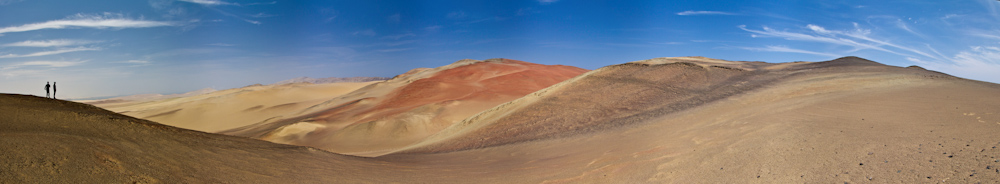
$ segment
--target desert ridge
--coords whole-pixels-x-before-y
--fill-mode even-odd
[[[917,67],[895,67],[852,56],[829,61],[781,63],[730,61],[699,57],[672,57],[629,62],[586,71],[471,114],[410,143],[385,146],[389,149],[348,153],[255,140],[247,137],[267,138],[292,127],[309,133],[291,137],[293,141],[325,133],[321,129],[338,119],[367,113],[404,112],[390,117],[421,117],[416,109],[480,98],[466,93],[428,94],[416,93],[427,89],[445,89],[523,72],[480,72],[498,68],[523,68],[526,64],[504,60],[464,60],[444,67],[416,70],[386,81],[374,83],[310,107],[281,119],[226,131],[229,136],[175,128],[78,103],[20,95],[0,95],[0,146],[12,151],[0,153],[7,161],[0,168],[2,181],[21,182],[31,181],[156,182],[278,182],[282,181],[372,183],[399,182],[440,183],[811,183],[815,182],[960,183],[993,182],[1000,176],[1000,101],[1000,84],[969,80]],[[477,72],[455,72],[464,81],[439,80],[409,94],[424,100],[445,96],[445,103],[384,103],[410,98],[399,91],[462,67],[482,69]],[[360,137],[397,136],[401,129],[385,129],[384,124],[361,125]],[[304,123],[316,124],[314,128],[291,126]],[[352,124],[335,130],[349,130]],[[87,172],[68,172],[80,168]]]
[[[268,85],[252,85],[238,88],[185,95],[178,97],[161,99],[111,100],[87,102],[112,111],[135,117],[146,119],[177,127],[207,132],[215,132],[245,126],[281,116],[290,113],[294,113],[327,100],[377,82],[377,81],[364,82],[324,83],[317,84],[309,83],[288,83]]]

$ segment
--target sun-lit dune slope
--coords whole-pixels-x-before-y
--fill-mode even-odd
[[[94,105],[123,114],[154,121],[183,128],[208,132],[215,132],[244,126],[274,118],[278,118],[282,115],[297,112],[301,110],[376,82],[364,82],[362,83],[335,83],[319,84],[299,83],[276,85],[254,85],[191,96],[149,101],[122,101],[110,102],[102,101],[88,102]]]
[[[432,69],[416,69],[389,80],[366,87],[310,108],[300,113],[232,130],[221,132],[225,134],[252,137],[274,142],[310,146],[345,154],[368,156],[381,154],[411,144],[474,114],[576,76],[587,71],[576,67],[559,65],[544,65],[506,59],[490,59],[485,61],[473,60],[462,60],[452,64]]]
[[[401,151],[377,157],[384,160],[439,164],[479,163],[493,168],[464,168],[463,172],[489,172],[502,170],[504,174],[484,174],[483,179],[505,175],[531,176],[524,180],[547,183],[703,183],[900,182],[904,183],[941,182],[968,183],[998,181],[1000,172],[1000,91],[1000,85],[957,78],[917,67],[902,68],[884,65],[857,57],[847,57],[825,62],[768,63],[724,61],[698,57],[681,57],[646,60],[604,67],[477,114]]]
[[[206,133],[172,127],[115,113],[85,104],[24,95],[0,94],[0,151],[0,183],[289,183],[344,183],[401,181],[397,179],[358,176],[386,175],[385,169],[392,170],[393,166],[384,166],[363,158],[335,154],[316,149],[278,144],[246,138]]]

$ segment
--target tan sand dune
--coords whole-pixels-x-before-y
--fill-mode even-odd
[[[376,82],[364,82],[362,83],[331,83],[321,84],[299,83],[276,85],[255,85],[183,97],[158,100],[97,101],[89,103],[109,110],[139,118],[146,119],[178,127],[208,132],[213,132],[240,127],[274,118],[281,115],[298,112],[303,109]]]
[[[287,183],[543,183],[985,183],[1000,182],[1000,95],[1000,84],[966,80],[916,67],[903,68],[888,66],[852,56],[825,62],[773,63],[728,61],[691,57],[646,60],[604,67],[478,113],[399,151],[371,158],[347,156],[307,148],[179,129],[121,115],[82,104],[31,96],[0,95],[0,158],[0,183],[64,183],[69,182],[100,183]],[[315,106],[317,113],[339,105],[326,103]],[[371,106],[374,100],[352,103]]]
[[[89,105],[32,96],[0,94],[0,154],[0,183],[283,183],[292,181],[329,183],[348,182],[379,182],[379,178],[357,178],[349,176],[366,173],[378,173],[385,174],[375,162],[355,157],[338,155],[310,148],[276,144],[258,140],[186,130],[118,114]],[[340,175],[328,175],[336,172]]]
[[[449,65],[431,69],[416,69],[387,81],[366,87],[308,109],[295,115],[288,115],[284,118],[222,132],[226,134],[252,137],[274,142],[315,147],[338,153],[367,156],[381,154],[411,144],[474,114],[588,71],[571,66],[553,65],[543,65],[508,59],[490,59],[485,61],[473,60],[462,60]]]

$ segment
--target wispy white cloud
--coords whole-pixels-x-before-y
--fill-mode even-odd
[[[235,44],[218,43],[211,43],[213,44],[208,44],[206,45],[213,46],[217,46],[228,47],[235,46]]]
[[[0,75],[10,78],[11,77],[28,76],[41,74],[46,72],[49,70],[33,70],[35,69],[30,70],[22,69],[6,68],[0,67]]]
[[[393,49],[384,49],[376,50],[377,52],[381,52],[385,53],[386,52],[397,52],[409,50],[414,49],[412,48],[395,48]]]
[[[334,21],[338,16],[338,11],[334,10],[336,9],[328,8],[323,8],[319,10],[319,14],[320,12],[321,16],[326,17],[324,20],[324,22],[328,23]]]
[[[907,60],[919,64],[928,69],[940,71],[947,73],[959,75],[963,77],[978,79],[991,79],[995,83],[1000,82],[1000,73],[996,73],[1000,70],[1000,48],[993,46],[973,46],[968,50],[959,52],[953,57],[947,59],[948,62],[923,60],[915,58],[907,58]]]
[[[246,5],[268,5],[275,4],[278,2],[276,1],[271,1],[271,2],[255,3],[250,3]]]
[[[240,5],[236,3],[234,3],[226,2],[218,0],[178,0],[181,1],[186,2],[193,3],[210,6],[221,5]]]
[[[903,46],[886,41],[874,38],[870,36],[870,30],[860,28],[856,23],[855,29],[850,31],[834,30],[829,30],[819,26],[810,24],[805,27],[814,32],[811,34],[775,30],[768,27],[764,26],[762,30],[757,30],[749,29],[744,25],[739,26],[739,28],[752,33],[756,33],[754,37],[762,36],[783,38],[789,40],[817,42],[853,47],[855,49],[849,52],[865,49],[871,49],[890,53],[906,57],[911,57],[913,56],[884,48],[884,46],[917,54],[930,58],[939,59],[938,57],[910,47]]]
[[[678,15],[686,16],[689,15],[737,15],[734,13],[725,12],[717,11],[698,11],[688,10],[690,11],[686,11],[675,13]]]
[[[913,30],[901,19],[897,19],[896,24],[897,27],[906,31],[912,34],[922,37],[927,37]]]
[[[403,38],[416,36],[415,34],[411,33],[404,33],[406,34],[401,34],[389,35],[381,37],[383,39],[390,39],[397,40]]]
[[[988,11],[989,15],[990,15],[996,20],[1000,20],[1000,2],[999,2],[995,0],[981,0],[977,1],[980,2]]]
[[[74,66],[87,62],[87,61],[83,60],[85,61],[30,61],[17,64],[13,65],[14,67],[21,66],[33,66],[54,67],[65,67]]]
[[[666,45],[670,45],[685,44],[682,42],[650,42],[651,44]]]
[[[74,48],[66,48],[55,50],[49,51],[45,51],[33,53],[22,55],[12,54],[0,55],[0,58],[14,58],[33,57],[51,55],[53,55],[65,53],[83,51],[88,51],[101,50],[101,48],[85,47],[78,47]]]
[[[256,18],[260,18],[273,17],[277,15],[273,15],[264,13],[257,13],[259,14],[249,15],[252,17]]]
[[[763,47],[739,47],[739,48],[747,50],[759,51],[778,52],[798,53],[824,56],[833,57],[840,57],[843,55],[838,55],[836,54],[819,52],[804,50],[799,49],[789,48],[785,46],[767,46]]]
[[[548,4],[553,3],[558,1],[560,0],[538,0],[539,3],[544,4]]]
[[[263,24],[259,21],[253,20],[245,18],[216,8],[210,8],[212,7],[208,8],[216,11],[224,15],[242,20],[245,22],[258,25]]]
[[[25,1],[23,0],[0,0],[0,5],[5,5],[18,2]]]
[[[125,17],[121,14],[111,13],[103,13],[105,14],[97,15],[77,14],[64,19],[48,21],[46,22],[36,23],[0,28],[0,34],[14,32],[22,32],[46,29],[86,28],[106,29],[111,28],[119,29],[130,28],[141,28],[167,26],[177,26],[178,24],[173,22],[153,21],[137,19],[133,19]]]
[[[126,60],[128,61],[115,62],[117,63],[121,63],[132,64],[136,66],[139,66],[151,64],[152,62],[148,60]]]
[[[988,31],[976,29],[968,29],[964,31],[964,32],[969,35],[974,36],[985,38],[994,39],[1000,40],[1000,31]]]
[[[0,46],[11,47],[57,47],[77,45],[81,45],[100,42],[101,41],[79,40],[60,39],[56,40],[30,40],[19,42],[4,44]]]

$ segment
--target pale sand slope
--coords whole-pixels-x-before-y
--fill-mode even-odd
[[[274,142],[315,147],[338,153],[363,156],[379,155],[416,142],[472,115],[578,75],[588,71],[577,67],[557,65],[543,65],[508,59],[471,60],[467,59],[448,65],[432,69],[417,69],[389,80],[366,87],[302,111],[273,120],[231,130],[220,132],[225,134],[251,137]]]
[[[956,78],[917,68],[901,68],[882,65],[858,58],[844,58],[829,62],[772,64],[737,62],[718,64],[705,58],[660,58],[652,60],[605,67],[484,112],[453,126],[402,152],[378,157],[384,160],[451,166],[463,173],[490,173],[478,177],[498,179],[507,176],[530,176],[505,181],[557,183],[732,183],[899,182],[903,183],[940,182],[962,183],[997,182],[1000,175],[1000,101],[1000,85]],[[487,167],[463,165],[476,162]]]
[[[274,118],[278,118],[282,115],[297,112],[301,110],[374,83],[379,81],[358,83],[334,83],[320,84],[298,83],[278,85],[255,85],[239,88],[223,90],[199,95],[151,101],[131,101],[104,103],[91,103],[97,106],[126,115],[150,120],[177,127],[208,132],[214,132],[244,126]]]

